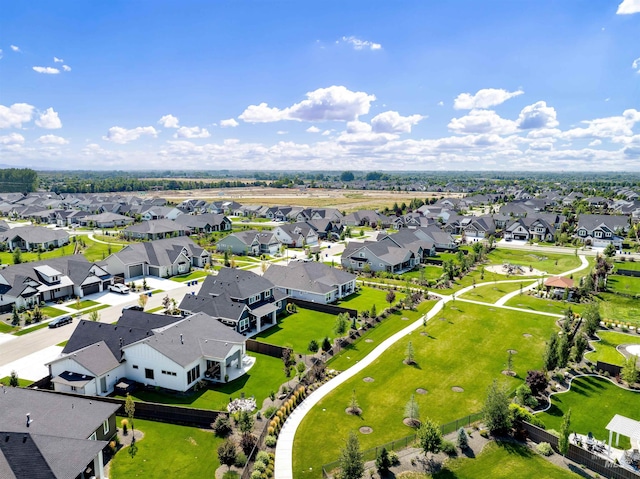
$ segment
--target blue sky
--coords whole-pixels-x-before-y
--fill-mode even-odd
[[[62,2],[2,2],[0,15],[0,164],[67,169],[106,169],[429,170],[640,171],[640,0],[588,1],[348,1],[176,1]]]

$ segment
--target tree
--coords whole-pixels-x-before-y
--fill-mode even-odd
[[[342,479],[360,479],[364,474],[364,458],[360,448],[359,440],[353,431],[351,431],[346,441],[345,446],[341,451],[339,462],[340,471],[339,478]]]
[[[287,378],[291,377],[290,376],[291,368],[295,365],[296,361],[295,362],[295,357],[291,348],[284,348],[282,353],[282,357],[284,372]]]
[[[616,249],[613,243],[609,243],[602,253],[608,258],[614,257],[616,253]]]
[[[357,400],[356,391],[357,390],[353,389],[351,398],[349,404],[348,409],[349,413],[353,414],[354,415],[360,415],[361,411],[359,404]]]
[[[458,447],[462,450],[466,449],[468,446],[468,436],[466,432],[462,426],[458,431],[457,436],[457,443]]]
[[[571,408],[567,412],[563,417],[558,444],[558,448],[560,453],[565,457],[569,449],[569,441],[571,418]]]
[[[20,248],[15,248],[13,251],[13,262],[14,264],[18,264],[22,263],[22,252]]]
[[[319,349],[319,345],[317,340],[313,339],[309,342],[308,349],[311,353],[316,353]]]
[[[513,353],[510,349],[508,352],[507,363],[506,362],[507,368],[507,374],[511,374],[513,363]]]
[[[33,310],[32,314],[32,318],[34,322],[38,323],[39,322],[43,319],[43,314],[41,310],[38,305],[36,305]]]
[[[306,367],[305,363],[301,361],[296,366],[297,374],[299,382],[300,381],[304,378],[304,375],[306,371]]]
[[[168,312],[169,312],[171,305],[171,300],[169,296],[167,295],[166,294],[163,298],[162,302],[164,309]]]
[[[385,475],[389,470],[391,466],[391,461],[387,450],[384,446],[378,454],[376,458],[376,469],[381,476]]]
[[[440,426],[429,418],[426,418],[417,431],[416,435],[418,444],[428,459],[430,453],[434,454],[440,451],[442,443],[442,438]]]
[[[327,337],[326,336],[323,340],[321,348],[323,352],[329,351],[332,347],[331,340]]]
[[[584,331],[587,336],[593,336],[599,327],[601,319],[598,304],[591,302],[587,307],[583,313],[582,317],[583,319],[583,325]]]
[[[19,385],[19,378],[16,371],[14,370],[12,370],[10,374],[9,385],[9,386],[14,387],[18,387]]]
[[[249,412],[245,410],[240,410],[237,421],[238,428],[240,432],[244,434],[251,433],[253,429],[255,422],[253,415]]]
[[[340,177],[341,181],[345,182],[349,182],[354,180],[355,176],[354,175],[351,171],[345,171],[341,173]]]
[[[232,440],[227,439],[220,444],[217,450],[218,458],[220,463],[227,466],[230,471],[231,466],[235,464],[237,456],[237,450],[236,445]]]
[[[550,339],[547,343],[546,348],[544,355],[544,367],[546,371],[551,371],[555,369],[558,365],[558,336],[555,332],[551,334]]]
[[[145,308],[149,298],[147,294],[140,294],[138,300],[138,304],[144,311],[144,307]]]
[[[419,425],[420,421],[419,416],[419,405],[415,399],[415,395],[412,393],[410,400],[405,406],[405,410],[404,415],[412,427]]]
[[[15,303],[12,310],[12,319],[11,324],[14,326],[18,326],[20,322],[20,316],[15,305]]]
[[[337,316],[335,325],[334,326],[334,332],[337,337],[341,337],[348,331],[350,322],[348,318],[349,318],[348,313],[342,313]]]
[[[588,341],[584,334],[580,332],[578,332],[574,340],[573,355],[573,359],[576,363],[580,363],[582,360],[585,352],[588,346]]]
[[[386,295],[386,300],[389,304],[391,307],[391,304],[395,301],[396,297],[396,295],[394,291],[393,290],[389,290]]]
[[[410,365],[416,364],[415,363],[414,352],[413,348],[412,343],[410,340],[407,345],[405,359],[405,364]]]
[[[90,321],[97,322],[99,321],[100,317],[98,310],[94,310],[90,312],[89,312],[88,316]]]
[[[546,389],[548,384],[548,380],[546,375],[543,371],[531,370],[527,372],[526,383],[529,387],[533,395],[537,395]]]
[[[129,422],[132,432],[134,429],[134,422],[133,422],[135,411],[135,403],[133,399],[130,394],[127,393],[126,399],[125,402],[125,413],[126,413],[129,420]]]
[[[558,351],[557,352],[557,365],[559,368],[563,368],[567,366],[569,360],[571,347],[571,343],[567,333],[564,333],[559,336],[557,344]]]
[[[130,455],[132,459],[136,456],[138,449],[136,442],[135,434],[133,434],[132,437],[130,445],[128,449],[129,455]],[[133,428],[132,426],[132,430],[133,432]]]
[[[625,359],[621,373],[622,379],[630,385],[634,384],[638,381],[639,377],[639,372],[637,366],[638,355],[631,355]]]
[[[484,421],[488,429],[493,433],[505,433],[511,426],[511,420],[509,412],[509,407],[510,399],[506,387],[499,385],[495,379],[488,389],[483,410]]]
[[[371,308],[370,315],[371,318],[376,318],[377,316],[377,311],[376,306],[374,303]]]

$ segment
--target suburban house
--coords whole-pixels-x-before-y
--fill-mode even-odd
[[[190,215],[192,214],[181,215],[176,218],[175,222],[180,225],[195,233],[208,233],[222,231],[230,231],[232,228],[232,223],[224,214],[205,213],[207,214]]]
[[[174,207],[160,206],[152,206],[145,211],[141,213],[141,218],[143,221],[147,221],[164,219],[175,220],[184,213],[179,209]]]
[[[196,244],[189,237],[177,237],[153,241],[128,244],[120,251],[109,256],[104,261],[105,269],[115,276],[121,276],[127,279],[142,276],[170,277],[175,275],[188,273],[192,267],[204,267],[211,263],[210,253]]]
[[[93,215],[87,215],[77,219],[77,223],[83,226],[92,226],[98,228],[109,228],[129,225],[133,223],[134,219],[130,217],[115,213],[107,212]]]
[[[9,479],[32,478],[68,479],[90,477],[105,479],[103,455],[102,451],[116,434],[116,413],[120,405],[97,400],[74,397],[31,389],[0,386],[0,421],[2,438],[0,442],[0,477]]]
[[[360,210],[355,212],[354,212],[347,215],[342,218],[342,224],[346,226],[368,226],[375,227],[378,225],[382,227],[389,227],[389,218],[372,210]]]
[[[18,309],[32,307],[41,303],[69,297],[83,297],[87,295],[107,290],[109,285],[113,282],[112,276],[102,267],[90,262],[82,255],[67,256],[8,266],[0,271],[0,311],[4,312],[11,311],[14,305]]]
[[[318,235],[313,227],[305,222],[301,222],[297,223],[285,224],[276,227],[273,232],[273,233],[279,242],[288,246],[300,248],[307,245],[316,245],[318,242]]]
[[[474,241],[481,239],[487,238],[494,234],[496,230],[494,221],[491,216],[481,216],[479,217],[475,217],[465,218],[468,220],[461,224],[463,234],[464,232],[465,237]]]
[[[123,235],[129,239],[140,239],[150,241],[172,237],[189,235],[190,230],[171,220],[167,219],[156,220],[144,221],[138,224],[131,225],[122,231]]]
[[[417,236],[414,230],[406,230],[406,229],[394,234],[379,233],[377,239],[378,242],[391,242],[393,245],[411,250],[414,254],[417,261],[421,263],[428,257],[437,255],[434,243],[429,239]]]
[[[187,314],[201,312],[219,320],[223,324],[231,327],[236,331],[250,336],[270,327],[276,324],[277,315],[285,309],[287,295],[276,289],[273,283],[266,278],[249,271],[227,268],[223,268],[214,276],[208,276],[202,284],[198,294],[185,296],[180,305],[180,309]]]
[[[236,255],[255,255],[266,254],[273,255],[279,252],[281,244],[273,232],[252,230],[246,230],[233,233],[220,240],[216,246],[216,251],[221,252],[227,251]]]
[[[417,228],[411,231],[417,238],[432,242],[436,252],[443,252],[455,251],[458,249],[458,245],[452,235],[442,230],[433,224],[433,226]]]
[[[605,247],[609,244],[613,244],[617,250],[621,250],[623,239],[620,235],[625,234],[629,231],[630,225],[628,216],[623,216],[588,214],[580,214],[578,220],[578,225],[576,231],[576,235],[584,244],[596,247]]]
[[[69,234],[65,231],[61,230],[57,230],[39,226],[21,226],[0,233],[0,242],[6,243],[8,249],[12,251],[18,247],[22,251],[35,251],[40,250],[44,251],[64,246],[69,243]]]
[[[386,242],[367,241],[363,242],[349,242],[346,247],[341,257],[341,264],[346,270],[365,271],[368,265],[369,270],[373,272],[379,272],[383,271],[393,273],[401,273],[410,270],[420,262],[420,258],[417,258],[415,253],[408,248],[396,246],[393,242]]]
[[[538,215],[532,215],[525,218],[518,218],[510,222],[504,230],[504,238],[525,241],[545,241],[550,242],[554,240],[555,235],[557,228],[562,222],[564,217],[559,215],[545,214],[547,215],[540,214]]]
[[[290,297],[318,303],[328,304],[345,297],[355,292],[356,276],[343,270],[336,269],[322,263],[297,261],[284,266],[271,264],[262,276],[274,284],[278,290]]]
[[[343,230],[343,226],[339,222],[329,219],[311,219],[306,222],[309,226],[313,228],[318,236],[318,239],[331,239],[335,240],[339,239],[341,234]]]
[[[197,381],[205,378],[219,382],[223,381],[230,368],[242,369],[245,352],[245,337],[205,314],[200,313],[187,317],[154,315],[137,311],[125,310],[116,324],[109,324],[81,321],[66,345],[61,356],[48,364],[55,390],[90,395],[106,395],[111,393],[121,379],[125,378],[147,385],[184,392],[193,387]]]

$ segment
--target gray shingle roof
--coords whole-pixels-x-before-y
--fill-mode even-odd
[[[269,280],[275,285],[284,288],[325,294],[333,290],[338,286],[349,282],[356,278],[355,275],[342,270],[336,269],[322,263],[314,262],[293,262],[287,266],[283,266],[272,264],[266,271],[263,276]]]
[[[177,237],[152,241],[148,242],[134,243],[128,245],[119,252],[113,254],[125,264],[136,264],[142,262],[159,266],[172,264],[184,247],[191,257],[198,257],[203,253],[203,249],[187,237]]]
[[[250,271],[228,268],[222,268],[216,276],[208,276],[203,283],[199,292],[199,296],[208,295],[218,295],[226,292],[231,298],[243,300],[262,292],[273,288],[273,283],[267,279]]]

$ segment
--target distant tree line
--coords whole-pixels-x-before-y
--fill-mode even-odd
[[[18,192],[25,193],[35,191],[38,186],[38,175],[34,170],[28,169],[6,168],[8,169],[0,169],[0,192],[4,193],[9,192]]]

